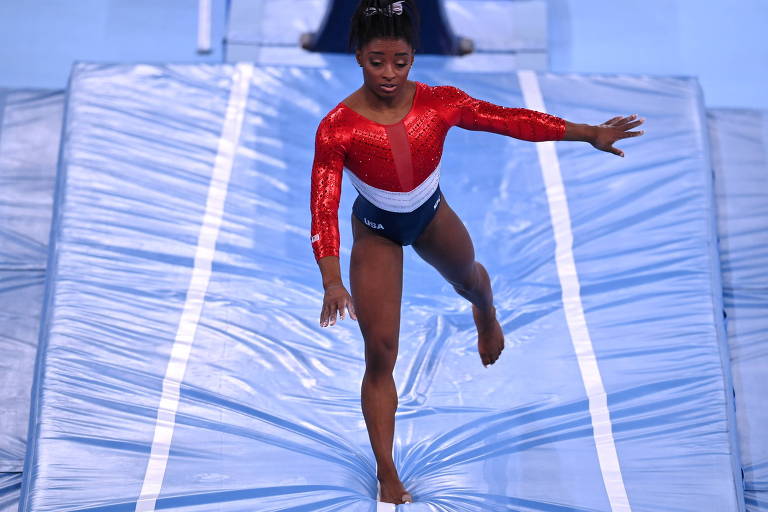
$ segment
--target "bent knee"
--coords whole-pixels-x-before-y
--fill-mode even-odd
[[[478,263],[475,261],[468,265],[460,272],[455,273],[454,275],[446,278],[449,282],[456,290],[467,291],[474,289],[476,286],[478,281],[479,275]]]

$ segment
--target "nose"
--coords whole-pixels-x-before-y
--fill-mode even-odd
[[[386,64],[384,68],[383,75],[381,76],[385,79],[390,80],[394,80],[396,76],[394,64]]]

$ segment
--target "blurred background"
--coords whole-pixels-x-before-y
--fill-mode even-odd
[[[730,1],[668,0],[622,1],[600,0],[501,0],[494,2],[479,0],[449,0],[444,4],[458,34],[471,28],[462,23],[462,12],[505,7],[516,9],[500,34],[494,36],[518,40],[515,45],[506,45],[507,50],[543,52],[547,57],[534,66],[562,73],[619,73],[698,76],[708,106],[721,107],[768,108],[768,96],[763,92],[768,80],[768,3],[764,0],[734,0]],[[258,2],[251,0],[211,0],[202,3],[204,29],[210,33],[210,53],[196,52],[201,18],[197,0],[5,0],[0,3],[0,87],[64,88],[74,60],[112,62],[220,62],[240,56],[240,51],[228,52],[226,46],[259,39],[265,10],[272,16],[282,8],[290,12],[290,18],[304,20],[309,30],[323,18],[325,0],[281,0]]]

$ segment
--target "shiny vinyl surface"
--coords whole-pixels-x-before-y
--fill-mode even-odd
[[[67,110],[42,337],[43,350],[37,369],[21,511],[134,510],[139,496],[159,484],[155,508],[182,511],[376,511],[374,463],[358,401],[364,362],[358,325],[348,319],[324,330],[318,325],[323,290],[309,243],[309,181],[315,127],[323,115],[361,82],[353,62],[332,68],[264,67],[252,69],[236,150],[221,142],[236,115],[232,99],[241,88],[242,71],[228,65],[78,65],[74,72]],[[572,251],[584,315],[604,389],[622,482],[632,511],[740,511],[738,463],[722,312],[710,166],[699,88],[693,79],[542,74],[536,77],[549,114],[595,125],[616,115],[636,112],[646,119],[646,136],[617,144],[628,154],[624,160],[577,142],[555,143],[573,234]],[[400,395],[394,458],[416,503],[398,508],[418,511],[610,511],[598,453],[586,394],[563,307],[551,218],[535,144],[488,133],[452,130],[444,147],[441,189],[472,234],[477,256],[489,271],[508,349],[488,370],[480,365],[469,304],[411,250],[406,251],[400,351],[395,377]],[[190,345],[161,482],[147,475],[165,376],[174,343],[183,337]],[[411,77],[426,83],[455,85],[474,97],[509,106],[524,105],[517,74],[435,73],[417,65]],[[210,269],[192,336],[179,334],[196,270],[201,233],[212,226],[206,213],[212,187],[225,191]],[[346,284],[351,238],[348,217],[355,192],[342,186],[341,261]],[[226,184],[212,179],[224,153],[234,156]]]
[[[768,397],[765,392],[768,369],[768,112],[755,110],[711,109],[708,114],[717,199],[719,244],[733,383],[736,396],[737,422],[747,510],[751,512],[768,512]]]
[[[42,303],[53,191],[65,93],[53,90],[0,89],[0,512],[17,512],[26,446],[30,398]]]

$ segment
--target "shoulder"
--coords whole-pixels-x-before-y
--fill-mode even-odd
[[[345,128],[348,124],[348,115],[342,103],[339,103],[324,116],[320,121],[317,128],[317,135],[332,136],[337,137],[345,131]]]
[[[328,128],[332,127],[341,123],[345,120],[345,109],[343,103],[340,102],[323,117],[319,123],[318,129],[323,128]]]
[[[438,105],[445,106],[452,106],[457,105],[472,99],[464,91],[456,87],[448,85],[443,85],[433,86],[425,84],[421,84],[421,87],[428,99]]]

